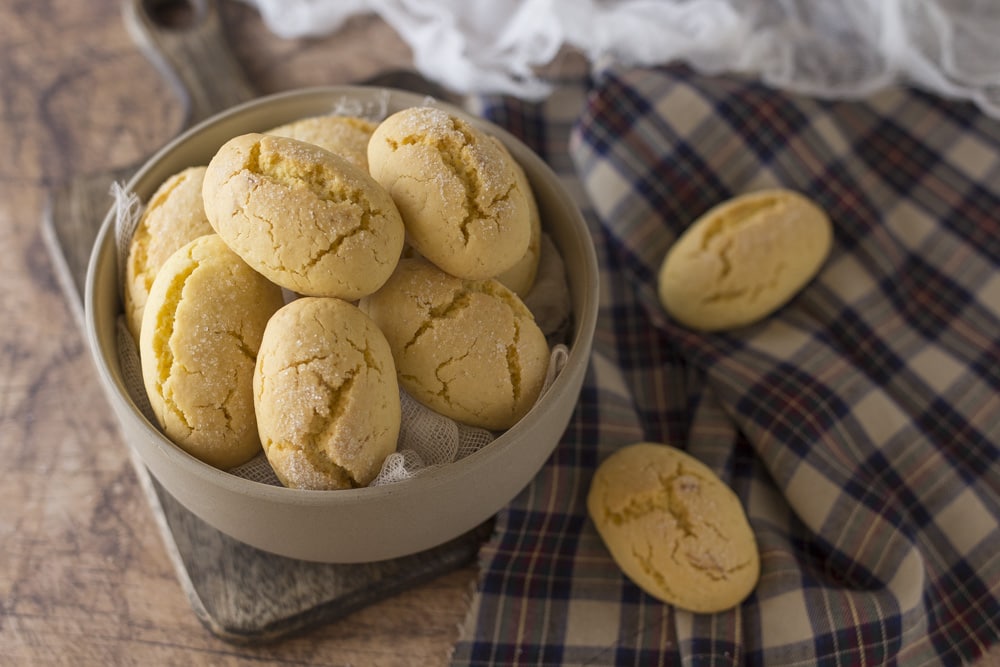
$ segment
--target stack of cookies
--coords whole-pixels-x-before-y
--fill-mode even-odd
[[[465,424],[493,430],[507,430],[527,412],[541,392],[549,357],[547,340],[522,300],[534,282],[540,253],[541,219],[526,175],[500,142],[446,110],[428,106],[401,110],[379,123],[344,115],[309,118],[265,132],[232,137],[206,165],[189,168],[167,179],[148,202],[131,241],[125,272],[125,319],[138,344],[144,386],[160,428],[178,446],[208,464],[225,470],[241,465],[263,451],[282,484],[296,489],[342,489],[368,485],[396,446],[400,430],[400,388],[438,413]]]

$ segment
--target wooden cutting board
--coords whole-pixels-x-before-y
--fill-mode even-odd
[[[264,552],[227,537],[189,512],[164,490],[134,455],[132,461],[179,579],[196,615],[211,632],[234,643],[261,643],[296,634],[344,616],[360,608],[471,563],[491,529],[491,522],[436,548],[402,558],[366,564],[320,564],[291,559]],[[254,95],[252,88],[226,47],[215,2],[204,2],[198,16],[187,17],[185,26],[163,26],[146,13],[142,0],[125,0],[124,18],[134,39],[175,87],[186,109],[186,126]],[[44,236],[70,304],[82,325],[83,317],[83,289],[89,256],[101,223],[112,203],[108,193],[111,182],[127,179],[130,169],[79,178],[52,194],[43,225]],[[379,76],[378,84],[444,97],[443,92],[409,71]]]

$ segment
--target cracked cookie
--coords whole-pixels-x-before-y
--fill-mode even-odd
[[[166,260],[154,280],[145,307],[139,336],[139,349],[144,386],[159,425],[170,439],[196,458],[224,470],[245,463],[260,451],[254,408],[252,382],[256,356],[268,318],[284,304],[281,290],[247,265],[215,233],[200,237],[181,247]]]
[[[364,118],[345,115],[325,115],[305,118],[267,130],[265,134],[288,137],[316,145],[345,158],[366,172],[368,171],[367,146],[370,138],[377,124]]]
[[[520,189],[525,193],[528,205],[528,214],[530,234],[528,246],[523,256],[510,268],[496,275],[496,279],[521,297],[525,297],[534,285],[537,275],[541,251],[541,217],[539,208],[527,176],[523,169],[499,140],[492,138],[494,142],[510,159],[514,167]]]
[[[208,165],[203,187],[204,209],[213,228],[240,257],[273,282],[298,294],[356,299],[378,289],[392,272],[403,248],[405,230],[400,215],[388,193],[367,174],[347,160],[313,144],[289,138],[252,133],[232,138],[219,149]]]
[[[661,266],[658,278],[658,294],[663,307],[681,323],[698,330],[713,331],[739,327],[758,321],[786,303],[813,278],[828,255],[832,242],[832,228],[828,216],[809,199],[791,190],[771,189],[751,193],[736,197],[708,211],[692,224],[671,247]]]
[[[374,132],[368,146],[369,169],[373,177],[389,191],[405,223],[408,240],[418,252],[443,270],[461,278],[477,280],[494,277],[514,266],[526,253],[531,236],[528,199],[518,178],[513,160],[492,138],[454,115],[435,107],[413,107],[396,112],[381,122]]]
[[[663,444],[639,443],[619,449],[599,465],[592,480],[587,499],[588,513],[615,562],[630,579],[646,592],[662,601],[693,612],[712,613],[736,606],[752,592],[758,579],[760,566],[755,537],[738,498],[708,467],[685,452]]]
[[[359,301],[359,307],[371,316],[385,334],[393,354],[400,385],[417,400],[441,414],[466,424],[493,430],[507,429],[523,417],[535,402],[543,385],[549,358],[547,343],[533,316],[517,295],[494,279],[476,281],[457,278],[441,270],[423,258],[402,259],[383,289]]]
[[[266,457],[281,482],[287,487],[309,489],[340,489],[367,486],[378,473],[385,458],[395,450],[401,422],[401,406],[394,364],[388,343],[374,322],[355,306],[341,299],[303,297],[288,303],[271,318],[264,334],[253,378],[253,389],[260,437]]]
[[[202,201],[202,185],[206,167],[201,166],[185,169],[171,176],[154,192],[140,218],[130,242],[125,271],[124,309],[129,330],[135,340],[139,338],[143,310],[154,279],[161,266],[177,249],[198,237],[213,232],[205,213]]]

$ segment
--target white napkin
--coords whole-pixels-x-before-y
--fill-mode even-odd
[[[972,100],[988,113],[1000,117],[1000,2],[993,0],[675,0],[506,0],[502,2],[469,2],[461,0],[243,0],[257,8],[271,31],[289,39],[327,34],[338,30],[348,18],[361,13],[376,13],[397,31],[414,52],[414,65],[423,75],[461,93],[506,93],[533,100],[545,96],[550,89],[535,71],[552,60],[564,45],[579,50],[594,62],[610,58],[625,65],[652,65],[683,60],[701,72],[739,71],[756,73],[773,86],[825,97],[859,97],[901,80],[943,95]]]

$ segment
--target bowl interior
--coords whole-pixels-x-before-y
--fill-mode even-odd
[[[125,186],[145,202],[166,178],[186,167],[206,164],[222,144],[240,133],[260,131],[302,118],[344,109],[356,114],[380,117],[406,107],[431,103],[460,115],[500,139],[524,169],[532,185],[542,213],[544,228],[558,247],[566,266],[573,314],[567,366],[528,415],[485,448],[448,466],[424,471],[415,478],[391,485],[332,492],[291,489],[246,480],[202,463],[174,445],[145,419],[129,396],[117,352],[117,320],[122,310],[113,212],[104,220],[92,253],[85,288],[86,333],[102,383],[121,424],[126,441],[152,473],[181,503],[222,531],[261,548],[296,557],[333,562],[373,560],[415,551],[459,535],[476,524],[473,515],[483,521],[503,505],[532,478],[559,440],[575,404],[587,365],[597,313],[598,275],[596,256],[584,220],[554,173],[536,155],[509,133],[451,106],[408,92],[357,86],[338,86],[301,90],[262,98],[239,106],[195,126],[159,150]],[[274,522],[287,520],[280,512],[316,508],[328,513],[339,508],[378,512],[380,501],[392,506],[404,494],[431,508],[459,492],[455,485],[467,491],[485,485],[481,500],[469,499],[475,510],[446,526],[434,526],[427,539],[413,538],[396,546],[346,548],[330,543],[315,548],[283,547],[283,542],[309,543],[308,533],[291,540],[287,534],[256,538],[278,528],[259,525],[244,529],[247,501],[257,502],[264,511],[276,511]],[[358,531],[360,542],[378,538]],[[532,442],[526,455],[526,441]],[[497,481],[497,475],[511,479]]]

